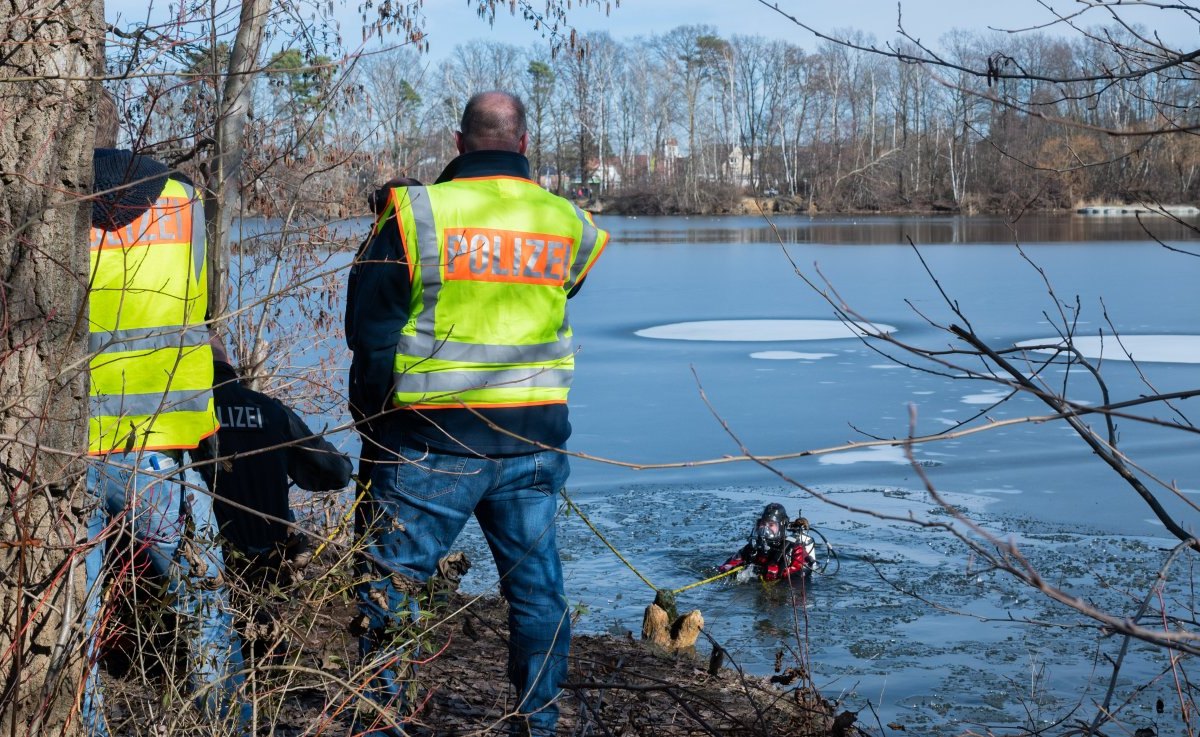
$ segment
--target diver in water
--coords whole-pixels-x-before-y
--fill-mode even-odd
[[[790,523],[785,508],[776,502],[767,505],[758,519],[746,545],[717,569],[722,573],[738,567],[746,567],[764,581],[789,580],[810,574],[816,564],[815,543],[812,537],[807,534],[808,522],[803,516]]]

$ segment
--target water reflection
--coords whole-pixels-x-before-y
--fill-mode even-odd
[[[622,244],[711,243],[715,244],[764,243],[854,245],[893,245],[911,242],[918,245],[953,244],[1074,243],[1105,241],[1200,241],[1200,217],[1184,218],[1178,221],[1157,215],[1130,216],[1026,215],[1015,221],[999,216],[927,215],[834,215],[762,217],[758,216],[621,217],[597,215],[597,223],[613,232],[614,242]],[[360,241],[371,229],[373,218],[363,216],[324,222],[251,217],[234,221],[232,239],[308,239],[329,244]]]
[[[999,216],[827,215],[770,218],[745,216],[604,218],[602,214],[597,222],[614,229],[615,241],[622,243],[751,243],[895,245],[911,241],[915,244],[1056,243],[1141,240],[1192,241],[1200,239],[1200,219],[1191,218],[1178,222],[1162,216],[1116,217],[1073,215],[1030,215],[1013,222]]]

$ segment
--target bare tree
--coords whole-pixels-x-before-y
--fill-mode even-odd
[[[0,262],[0,453],[0,671],[0,728],[11,735],[72,734],[80,729],[75,697],[84,671],[80,614],[83,598],[83,544],[86,538],[86,506],[81,459],[87,431],[86,324],[87,236],[91,210],[84,198],[90,191],[94,125],[93,112],[103,51],[100,2],[47,2],[25,2],[0,21],[4,30],[0,48]]]
[[[698,189],[700,176],[698,169],[699,155],[698,119],[704,86],[712,79],[720,66],[723,55],[724,46],[715,29],[708,26],[681,26],[658,39],[658,51],[668,71],[682,95],[684,101],[683,122],[688,144],[687,154],[690,163],[686,177],[686,191],[692,203],[699,199]]]
[[[219,317],[225,313],[227,303],[229,238],[232,221],[241,193],[241,167],[244,154],[243,141],[249,110],[250,92],[255,73],[260,67],[260,56],[270,5],[269,0],[242,0],[237,30],[230,52],[228,64],[215,66],[225,72],[220,84],[220,93],[215,101],[211,158],[201,167],[206,191],[205,210],[208,238],[210,314]],[[210,48],[217,49],[215,39]]]
[[[416,163],[410,156],[416,148],[415,139],[420,136],[421,106],[430,86],[426,76],[429,71],[426,64],[421,61],[418,52],[410,47],[402,47],[370,57],[362,63],[361,82],[364,88],[364,104],[378,123],[371,128],[375,131],[370,137],[380,149],[388,153],[388,163],[395,173],[410,172]]]
[[[547,148],[547,144],[550,139],[549,132],[548,108],[554,92],[554,88],[557,78],[548,59],[534,57],[529,60],[523,80],[524,95],[530,115],[531,152],[534,177],[541,178],[543,170],[543,161]]]

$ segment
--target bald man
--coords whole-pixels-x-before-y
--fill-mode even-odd
[[[495,91],[474,95],[467,104],[454,140],[459,153],[432,186],[393,186],[374,195],[379,214],[373,234],[352,270],[345,327],[352,354],[350,401],[365,442],[359,480],[368,482],[356,522],[364,547],[364,582],[358,592],[364,628],[360,647],[376,693],[391,721],[377,717],[363,728],[375,735],[395,735],[404,729],[406,685],[416,653],[393,647],[422,604],[416,598],[473,513],[490,545],[509,610],[509,677],[516,692],[507,726],[510,734],[549,736],[557,731],[559,686],[568,668],[569,618],[555,533],[556,497],[570,473],[566,456],[560,452],[570,435],[567,401],[576,356],[566,306],[609,239],[575,204],[542,190],[530,177],[525,107],[513,94]]]

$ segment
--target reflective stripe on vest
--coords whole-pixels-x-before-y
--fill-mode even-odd
[[[140,394],[120,394],[91,396],[89,404],[94,416],[106,415],[115,416],[146,416],[176,411],[203,412],[208,408],[210,399],[209,394],[184,391],[168,391],[163,392]]]
[[[207,297],[203,205],[194,188],[169,178],[156,202],[134,222],[113,232],[95,228],[90,232],[91,274],[89,289],[90,414],[89,427],[89,453],[100,454],[116,450],[192,448],[218,428],[212,393],[212,353],[205,324]]]
[[[575,287],[591,267],[607,243],[607,233],[596,227],[592,221],[591,215],[572,202],[571,204],[580,220],[584,223],[582,240],[579,250],[579,254],[572,266],[570,279],[564,288],[569,292]]]
[[[149,328],[142,328],[89,333],[89,353],[137,351],[152,351],[167,348],[172,348],[202,346],[208,344],[210,336],[207,326],[197,326]]]
[[[426,394],[437,394],[450,393],[467,389],[480,389],[490,387],[524,388],[529,387],[554,388],[566,388],[570,386],[572,373],[569,369],[553,368],[543,369],[519,369],[497,370],[488,369],[472,371],[441,371],[428,373],[412,372],[407,373],[406,390]]]
[[[607,242],[607,234],[597,228],[586,213],[528,181],[503,177],[457,180],[430,187],[395,188],[392,192],[392,203],[408,262],[413,285],[410,318],[396,345],[393,398],[395,405],[412,408],[512,406],[566,402],[574,365],[572,335],[565,307],[566,294],[581,280]],[[466,305],[477,302],[462,295],[479,296],[477,304],[503,308],[525,323],[519,342],[495,343],[496,331]],[[456,284],[458,307],[446,305],[447,282]],[[533,341],[529,337],[552,336],[553,340]]]

